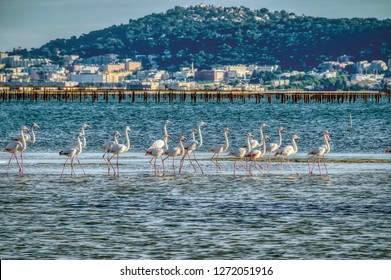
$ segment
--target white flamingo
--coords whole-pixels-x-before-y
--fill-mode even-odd
[[[164,154],[167,156],[163,159],[163,163],[168,157],[172,157],[172,165],[174,176],[176,175],[175,172],[175,158],[178,156],[183,156],[185,152],[185,147],[184,149],[183,141],[187,140],[188,139],[184,136],[181,136],[179,139],[179,147],[171,147],[165,150]]]
[[[209,149],[208,151],[213,153],[213,155],[211,159],[212,163],[216,165],[216,172],[221,171],[222,169],[220,165],[218,163],[218,158],[219,154],[225,152],[229,147],[228,133],[232,131],[228,128],[225,128],[224,131],[225,144],[219,144]]]
[[[323,158],[323,162],[325,167],[326,173],[328,175],[328,171],[326,166],[325,157],[324,157],[330,150],[330,145],[329,143],[330,139],[330,135],[329,131],[325,130],[323,135],[324,141],[324,145],[314,149],[309,152],[308,153],[309,156],[307,160],[309,171],[309,175],[313,175],[313,170],[316,159],[317,157],[318,161],[318,165],[319,173],[321,176],[320,159],[322,156]],[[310,167],[310,160],[312,159],[315,158],[313,162],[313,165],[311,169]]]
[[[157,166],[156,163],[158,157],[160,157],[162,162],[163,171],[163,175],[164,175],[165,169],[164,161],[162,156],[165,152],[165,150],[168,150],[168,143],[167,145],[168,138],[171,138],[169,134],[168,134],[166,135],[165,135],[163,140],[165,149],[161,148],[150,148],[146,150],[146,154],[144,155],[151,155],[152,157],[150,161],[149,162],[154,169],[154,173],[156,177],[158,172],[159,174],[160,172],[160,171]]]
[[[269,128],[268,124],[262,123],[260,127],[260,142],[254,139],[250,139],[251,147],[251,149],[254,149],[261,146],[264,137],[263,132],[263,128]],[[243,148],[247,148],[248,150],[248,145],[247,140],[242,146]]]
[[[76,176],[73,163],[74,158],[76,155],[81,153],[83,148],[82,141],[81,143],[80,137],[83,137],[82,133],[80,131],[78,134],[77,132],[76,139],[77,145],[72,147],[70,146],[68,146],[64,149],[59,152],[59,155],[62,155],[67,157],[66,161],[64,162],[62,172],[60,178],[62,178],[67,161],[70,160],[71,172],[71,176]]]
[[[102,148],[105,152],[102,157],[104,157],[103,158],[107,164],[108,168],[108,174],[110,174],[110,166],[108,161],[109,159],[109,153],[112,146],[118,144],[118,136],[121,136],[119,132],[116,129],[113,134],[114,138],[114,140],[109,140],[105,142],[105,143],[101,145],[101,150]],[[107,160],[105,157],[106,153],[107,155]]]
[[[30,130],[25,126],[21,126],[20,131],[20,141],[14,141],[10,143],[6,146],[6,148],[2,151],[11,153],[11,156],[8,162],[7,171],[6,173],[8,177],[8,174],[9,168],[12,158],[13,157],[14,157],[16,161],[19,168],[19,172],[21,172],[22,176],[24,176],[23,159],[23,152],[26,150],[27,146],[24,131],[28,132]],[[20,151],[21,157],[21,163],[20,165],[17,157],[17,153],[19,153]]]
[[[269,169],[270,169],[271,159],[272,154],[280,148],[282,144],[282,132],[287,130],[283,127],[281,127],[278,129],[279,141],[278,143],[270,143],[267,145],[266,152],[269,153],[268,168]]]
[[[119,158],[119,154],[121,154],[127,152],[130,148],[130,144],[129,133],[131,130],[129,126],[128,125],[125,129],[126,146],[125,144],[116,144],[112,145],[108,153],[112,153],[114,155],[108,159],[108,161],[111,167],[113,168],[114,172],[114,176],[117,174],[118,177],[119,175],[119,162],[118,164]],[[115,170],[112,164],[111,165],[111,160],[115,155],[117,158],[117,163],[116,161],[117,168],[117,172]]]
[[[262,151],[257,149],[251,150],[245,155],[245,157],[250,159],[251,161],[250,165],[248,169],[250,175],[253,175],[251,171],[251,167],[252,165],[260,172],[263,177],[264,175],[261,169],[263,169],[260,164],[258,164],[257,160],[261,158],[265,155],[266,151],[266,146],[265,142],[266,140],[270,140],[270,137],[266,135],[263,137],[261,145],[262,147]]]
[[[86,146],[86,139],[85,135],[86,137],[85,130],[87,128],[91,128],[91,126],[89,124],[85,123],[84,122],[81,128],[81,136],[83,136],[83,140],[82,144],[84,149]],[[78,140],[76,140],[72,142],[67,146],[74,147],[78,145]]]
[[[162,148],[165,146],[164,138],[163,140],[159,139],[152,143],[152,145],[147,149]],[[171,121],[167,120],[164,123],[164,137],[166,137],[168,135],[167,130],[167,125],[171,124]]]
[[[283,163],[285,158],[287,158],[287,163],[291,168],[291,169],[295,171],[298,176],[301,176],[293,167],[290,163],[289,160],[289,156],[293,154],[296,154],[298,150],[298,148],[295,140],[299,140],[301,138],[296,134],[292,136],[292,145],[289,145],[285,147],[282,151],[276,153],[275,156],[282,155],[281,168],[281,175],[283,171]]]
[[[193,153],[194,159],[199,167],[201,171],[202,174],[204,174],[202,169],[195,155],[195,151],[203,145],[203,142],[201,130],[202,127],[207,125],[207,123],[201,121],[198,126],[199,142],[194,139],[193,140],[189,140],[184,143],[185,152],[180,162],[179,174],[181,174],[181,172],[186,155],[188,155],[189,159],[190,163],[191,161],[190,154]]]
[[[26,141],[26,143],[30,144],[34,144],[36,141],[36,137],[34,129],[35,128],[39,129],[40,128],[38,124],[34,123],[33,123],[30,130],[30,133],[26,134],[24,134],[24,137]],[[18,141],[22,140],[20,136],[17,137],[13,138],[13,140]]]
[[[246,169],[247,170],[243,163],[243,159],[248,152],[250,151],[245,148],[241,147],[233,151],[232,151],[227,155],[233,156],[235,157],[234,164],[234,177],[236,174],[236,166],[237,160],[240,160],[241,162],[242,167]],[[247,146],[245,147],[250,147],[251,150],[251,138],[253,138],[253,134],[249,133],[247,135]]]

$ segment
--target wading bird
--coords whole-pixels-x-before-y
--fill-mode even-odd
[[[240,160],[241,164],[241,166],[247,170],[247,166],[246,168],[243,163],[243,159],[245,156],[249,151],[247,148],[240,147],[235,150],[230,152],[228,155],[233,156],[235,157],[234,164],[234,177],[236,174],[236,166],[237,160]],[[249,133],[247,135],[247,143],[248,143],[246,147],[251,147],[251,138],[253,138],[253,134]],[[250,149],[251,151],[251,148]]]
[[[30,132],[28,134],[24,134],[24,138],[25,138],[27,144],[34,144],[36,140],[36,134],[35,136],[34,128],[40,129],[38,128],[40,128],[38,124],[34,123],[33,123],[31,127]],[[22,140],[20,136],[17,137],[13,138],[13,140],[18,141]]]
[[[76,139],[77,145],[72,147],[70,146],[68,146],[64,149],[59,152],[59,155],[62,155],[67,157],[66,161],[64,162],[62,172],[60,178],[62,178],[67,161],[70,160],[71,172],[71,176],[76,176],[73,163],[74,158],[76,155],[81,153],[83,148],[82,143],[80,139],[80,137],[83,137],[82,133],[80,131],[78,134],[77,132]]]
[[[267,145],[266,152],[269,153],[268,168],[270,170],[271,159],[272,153],[276,151],[281,147],[282,143],[282,132],[287,130],[283,127],[281,127],[278,129],[279,141],[278,143],[270,143]]]
[[[262,151],[260,150],[254,149],[256,150],[250,150],[245,156],[245,157],[250,159],[251,162],[248,169],[249,173],[251,176],[253,175],[251,171],[251,166],[253,166],[260,172],[263,177],[264,175],[261,169],[263,169],[260,164],[258,164],[257,160],[261,158],[265,155],[266,151],[266,146],[265,142],[266,140],[270,140],[270,137],[266,135],[262,140],[261,147],[262,145]]]
[[[298,176],[301,176],[293,167],[290,163],[289,160],[289,156],[293,154],[297,153],[298,149],[297,145],[295,141],[295,140],[299,140],[301,138],[296,134],[292,136],[292,145],[289,145],[285,147],[282,151],[276,153],[275,156],[282,155],[281,166],[281,175],[283,171],[283,163],[285,158],[287,158],[287,163],[291,168],[291,169],[295,171]]]
[[[185,152],[185,147],[184,149],[183,141],[187,140],[188,139],[184,136],[181,136],[179,139],[179,147],[171,147],[165,150],[164,154],[167,156],[163,159],[163,163],[168,157],[172,157],[172,165],[174,176],[176,175],[175,172],[175,158],[178,156],[183,156]]]
[[[260,127],[260,142],[254,139],[250,139],[251,147],[251,149],[254,149],[261,146],[264,137],[263,132],[263,128],[269,128],[268,124],[262,123]],[[242,146],[243,148],[247,148],[248,150],[248,145],[247,140]]]
[[[25,126],[21,126],[20,130],[20,134],[19,138],[22,140],[18,141],[14,141],[10,143],[6,146],[6,148],[2,151],[11,153],[11,156],[8,162],[7,171],[6,173],[8,177],[8,174],[9,168],[12,158],[13,157],[14,157],[16,161],[19,168],[19,171],[23,177],[24,175],[23,156],[23,152],[25,151],[27,146],[24,131],[28,132],[30,130]],[[20,153],[21,160],[21,164],[20,165],[17,157],[17,153]]]
[[[325,130],[323,135],[324,141],[324,145],[323,145],[308,152],[308,156],[309,156],[307,160],[309,170],[309,174],[307,175],[311,175],[313,174],[313,170],[316,159],[318,159],[318,165],[319,173],[321,176],[320,159],[322,156],[323,158],[323,162],[325,167],[326,173],[327,175],[328,173],[324,155],[330,151],[330,145],[329,143],[331,134],[326,130]],[[313,164],[311,169],[310,167],[310,159],[314,159]]]
[[[105,152],[102,157],[104,157],[103,158],[107,164],[108,168],[108,174],[110,174],[110,166],[108,161],[110,156],[109,154],[112,146],[118,144],[118,136],[121,136],[119,132],[116,129],[113,134],[114,138],[114,140],[109,140],[105,142],[105,143],[101,145],[101,150],[102,148]],[[106,153],[107,155],[107,160],[105,157]]]
[[[218,158],[219,154],[225,152],[229,147],[228,133],[232,131],[228,128],[225,128],[224,131],[225,144],[219,144],[209,149],[208,151],[213,153],[213,155],[211,159],[212,163],[216,165],[216,172],[221,171],[222,169],[218,162]]]
[[[163,141],[165,149],[161,148],[148,148],[145,155],[151,155],[152,157],[150,161],[149,162],[154,169],[154,173],[156,177],[158,172],[159,174],[160,172],[160,171],[157,166],[156,163],[158,157],[160,157],[162,162],[163,174],[163,176],[165,172],[165,168],[164,161],[162,155],[164,154],[165,150],[168,150],[168,147],[167,142],[169,137],[170,139],[170,135],[169,134],[165,135]]]
[[[180,162],[179,174],[181,174],[181,172],[186,155],[188,155],[190,163],[191,161],[190,154],[193,153],[194,160],[195,160],[200,169],[202,174],[204,174],[202,169],[197,159],[196,160],[195,151],[198,149],[203,145],[203,142],[201,130],[202,127],[207,125],[207,123],[201,121],[198,126],[199,142],[193,139],[194,140],[189,140],[184,143],[185,152]]]
[[[112,145],[108,153],[112,153],[113,155],[112,157],[108,158],[108,161],[114,172],[114,176],[119,176],[119,162],[118,164],[119,158],[119,154],[121,154],[127,152],[130,148],[130,144],[129,133],[131,130],[129,126],[128,125],[125,129],[126,146],[125,144],[118,144]],[[111,162],[111,161],[114,156],[118,157],[117,158],[116,167],[117,165],[117,173],[116,171]]]

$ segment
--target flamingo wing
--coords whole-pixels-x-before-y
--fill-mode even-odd
[[[157,140],[154,142],[153,143],[149,148],[154,148],[152,149],[159,148],[163,148],[165,144],[163,140],[159,139],[160,140]]]

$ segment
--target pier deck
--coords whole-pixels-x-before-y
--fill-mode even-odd
[[[320,103],[325,102],[336,102],[340,103],[349,102],[355,102],[359,99],[363,99],[364,101],[373,100],[378,103],[383,100],[391,103],[391,91],[262,91],[258,92],[242,90],[180,90],[166,89],[162,90],[140,89],[119,89],[95,87],[53,87],[31,86],[4,86],[0,88],[0,101],[5,102],[15,100],[21,101],[25,100],[36,101],[40,100],[47,101],[55,100],[62,101],[96,101],[103,100],[107,102],[111,99],[119,102],[128,99],[132,102],[146,102],[150,101],[157,102],[198,102],[200,101],[207,102],[211,101],[218,102],[225,100],[246,102],[246,100],[254,100],[259,103],[266,98],[268,103],[276,102],[283,103],[290,101],[294,103],[303,102],[305,103],[314,102]]]

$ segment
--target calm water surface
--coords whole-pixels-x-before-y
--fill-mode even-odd
[[[222,162],[224,173],[216,174],[205,148],[223,142],[223,127],[230,127],[234,132],[229,136],[233,146],[242,144],[248,131],[258,135],[258,127],[264,121],[272,127],[264,132],[271,136],[273,142],[278,142],[277,130],[280,125],[287,126],[283,145],[289,144],[291,135],[297,133],[301,137],[298,157],[304,157],[307,150],[322,143],[321,135],[324,128],[333,131],[332,152],[328,158],[369,158],[390,159],[382,151],[391,146],[391,105],[383,101],[379,105],[374,102],[349,104],[305,104],[203,103],[110,103],[13,102],[0,104],[0,145],[5,148],[11,137],[18,134],[18,127],[25,123],[38,122],[42,127],[37,133],[37,143],[28,147],[25,156],[26,177],[18,177],[16,165],[11,165],[10,176],[4,175],[9,154],[0,153],[0,258],[5,259],[280,259],[391,259],[391,167],[389,163],[329,163],[329,175],[307,177],[307,164],[294,161],[293,166],[303,175],[300,179],[285,167],[284,175],[280,175],[279,163],[273,163],[270,171],[250,177],[241,169],[238,176],[232,176],[232,162]],[[194,173],[188,163],[182,175],[174,177],[171,170],[163,177],[154,177],[143,151],[152,141],[161,138],[163,133],[162,125],[165,118],[174,122],[168,129],[176,142],[179,135],[190,135],[191,129],[201,120],[208,122],[204,130],[204,145],[199,154],[206,176]],[[119,178],[108,175],[98,146],[109,138],[114,129],[123,130],[126,125],[131,126],[132,150],[121,158]],[[64,177],[59,179],[64,159],[56,154],[71,141],[83,122],[88,122],[93,127],[86,131],[88,144],[80,158],[88,175],[83,175],[80,169],[76,166],[77,178],[71,178],[68,168]],[[353,129],[349,123],[350,111],[353,119]]]

